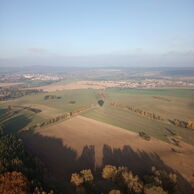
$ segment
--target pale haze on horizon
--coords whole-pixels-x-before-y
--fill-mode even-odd
[[[194,66],[194,0],[165,0],[161,1],[153,0],[148,0],[144,1],[138,0],[81,0],[59,0],[55,1],[51,0],[35,0],[31,1],[21,0],[0,0],[0,66],[11,65],[62,65],[66,66],[77,65],[96,66],[100,65],[104,66],[108,65],[145,66]]]

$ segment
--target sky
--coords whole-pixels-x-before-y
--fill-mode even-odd
[[[97,65],[108,65],[149,66],[194,66],[194,0],[0,0],[0,65],[84,65],[88,66]]]

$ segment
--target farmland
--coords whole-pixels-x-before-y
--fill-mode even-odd
[[[136,132],[143,131],[152,136],[156,138],[160,139],[164,141],[168,141],[167,136],[170,135],[167,129],[171,129],[171,130],[176,132],[178,137],[179,136],[180,136],[182,140],[186,142],[194,145],[194,134],[192,130],[178,127],[165,123],[144,118],[133,113],[113,108],[109,106],[104,106],[104,107],[100,109],[100,108],[87,111],[87,112],[82,113],[83,116],[100,121],[120,127],[121,127],[128,130]]]
[[[154,112],[164,117],[177,118],[188,120],[189,119],[193,120],[194,111],[193,107],[194,97],[194,90],[192,89],[137,89],[121,89],[117,88],[119,89],[109,89],[105,91],[105,95],[107,96],[107,100],[110,102],[120,102],[125,105],[131,105],[135,107],[145,109],[145,110]],[[168,100],[164,100],[154,97],[163,97],[163,99],[167,99]]]
[[[0,83],[0,87],[5,87],[19,85],[24,83],[13,83],[15,82],[11,83],[3,82],[4,83]]]
[[[63,178],[65,173],[69,175],[76,170],[87,168],[94,169],[106,164],[123,165],[130,166],[128,167],[134,169],[141,171],[146,169],[144,168],[149,168],[150,160],[152,160],[152,165],[164,165],[163,162],[184,176],[192,185],[194,182],[192,175],[194,172],[194,168],[193,164],[194,154],[193,146],[188,144],[182,143],[180,148],[181,154],[179,154],[172,152],[172,148],[177,149],[177,147],[153,138],[149,141],[146,141],[140,138],[137,133],[125,130],[121,128],[83,117],[78,116],[71,119],[49,127],[38,129],[33,133],[27,131],[22,133],[25,143],[33,153],[37,154],[41,159],[45,161],[56,176]],[[142,157],[144,157],[144,161],[140,159]],[[138,154],[140,158],[136,159]]]
[[[18,116],[25,118],[25,124],[20,124],[21,128],[28,127],[47,120],[62,114],[75,111],[91,105],[96,105],[98,106],[83,112],[82,116],[94,119],[126,129],[136,132],[143,131],[152,136],[161,140],[168,142],[168,137],[170,136],[169,129],[174,132],[179,139],[194,145],[194,134],[192,129],[187,129],[173,125],[167,121],[170,119],[181,119],[186,121],[193,120],[194,111],[193,106],[194,94],[194,90],[190,89],[129,89],[113,88],[111,89],[102,90],[92,89],[83,89],[67,90],[52,92],[45,92],[37,94],[25,96],[17,99],[13,101],[9,101],[1,103],[0,106],[2,110],[7,111],[8,106],[11,106],[11,111],[1,119],[6,128],[10,126],[14,126]],[[112,102],[120,103],[124,106],[130,106],[160,115],[165,120],[154,120],[143,116],[124,108],[122,108],[111,106]],[[23,106],[24,106],[42,110],[38,114],[28,110],[25,110],[18,108]],[[101,107],[96,104],[100,98],[104,98],[105,104]],[[45,96],[57,96],[53,99],[45,99]],[[10,115],[14,111],[19,111],[19,113]]]
[[[18,127],[18,122],[17,117],[20,116],[24,117],[27,122],[22,124],[19,120],[19,130],[25,127],[29,127],[35,124],[68,112],[76,111],[77,110],[88,106],[92,104],[96,104],[98,97],[98,92],[92,89],[87,89],[85,90],[75,90],[66,92],[66,91],[53,92],[48,95],[53,95],[60,96],[60,99],[50,99],[46,100],[44,99],[49,93],[44,93],[34,95],[30,95],[19,98],[13,101],[8,101],[0,103],[1,113],[1,122],[6,128],[17,125]],[[24,106],[42,110],[40,113],[35,113],[31,111],[20,108],[17,106]],[[12,109],[8,111],[8,106]],[[75,101],[72,105],[71,101]],[[7,114],[4,113],[7,112]]]
[[[194,90],[147,90],[125,89],[124,90],[118,89],[109,89],[104,91],[105,97],[105,104],[103,107],[94,109],[81,114],[84,116],[114,125],[120,127],[137,132],[140,131],[144,131],[150,135],[164,141],[168,141],[168,136],[170,135],[168,129],[173,131],[184,141],[188,143],[194,144],[194,134],[192,129],[187,129],[171,125],[167,119],[178,118],[185,120],[193,120],[194,110],[192,105]],[[161,117],[165,119],[164,121],[160,121],[147,118],[125,109],[116,108],[109,105],[112,102],[118,102],[124,105],[128,106],[128,105],[161,115]],[[153,98],[153,96],[161,97],[170,100],[168,101]]]
[[[76,171],[86,168],[90,168],[94,171],[106,164],[121,165],[127,166],[138,174],[146,168],[150,168],[154,165],[161,168],[170,169],[177,172],[180,180],[184,179],[180,184],[186,184],[185,181],[192,185],[194,184],[193,176],[194,170],[193,164],[194,154],[194,130],[191,128],[186,128],[174,125],[170,120],[178,119],[185,121],[194,121],[193,117],[194,113],[193,105],[194,97],[194,90],[186,88],[182,89],[146,89],[112,88],[68,88],[56,91],[52,89],[49,91],[40,91],[39,93],[26,95],[13,100],[1,101],[0,106],[0,121],[5,133],[17,133],[23,140],[28,150],[32,153],[40,158],[46,164],[53,175],[56,179],[61,181],[65,178],[69,179],[71,174]],[[147,141],[137,134],[140,133],[149,137]],[[64,87],[71,86],[72,83],[64,83]],[[56,86],[52,84],[44,87],[51,87]],[[100,99],[103,103],[99,104]]]
[[[194,19],[194,0],[178,1],[118,1],[114,0],[74,1],[54,1],[50,0],[18,1],[12,1],[0,0],[0,194],[175,194],[194,194]]]

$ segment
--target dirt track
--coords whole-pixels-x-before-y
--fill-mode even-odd
[[[97,121],[80,116],[78,116],[71,119],[49,127],[37,130],[35,134],[27,133],[23,134],[27,146],[35,153],[40,156],[57,175],[62,176],[78,169],[85,168],[94,168],[105,164],[124,165],[137,172],[149,168],[153,165],[164,168],[170,168],[176,171],[194,186],[194,176],[193,178],[194,170],[194,147],[190,145],[183,143],[181,149],[169,144],[153,138],[149,141],[144,140],[135,133],[130,131]],[[171,150],[172,147],[181,151],[181,153],[176,153]]]

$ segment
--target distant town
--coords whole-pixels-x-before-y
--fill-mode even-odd
[[[82,79],[83,81],[72,79],[72,82],[76,82],[77,83],[85,88],[92,88],[101,89],[117,87],[124,88],[155,88],[176,87],[194,87],[194,81],[193,77],[187,77],[187,79],[183,78],[161,77],[157,79],[153,78],[146,78],[143,77],[139,79],[111,80],[107,81],[101,80],[92,80]],[[17,73],[13,74],[4,74],[0,75],[0,82],[3,83],[15,82],[36,81],[50,81],[50,83],[55,82],[59,82],[63,80],[68,79],[68,77],[66,74],[48,73],[34,73],[20,74]]]

